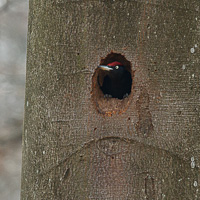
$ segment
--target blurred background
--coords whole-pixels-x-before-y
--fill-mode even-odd
[[[20,200],[21,164],[21,141],[23,121],[23,117],[25,86],[25,74],[26,52],[27,26],[28,22],[28,0],[0,0],[0,199],[5,200]]]

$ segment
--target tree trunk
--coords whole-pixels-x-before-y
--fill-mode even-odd
[[[200,83],[199,52],[199,12],[200,4],[199,0],[169,0],[161,1],[155,0],[109,1],[64,1],[60,0],[36,1],[30,0],[29,24],[27,58],[27,73],[23,143],[22,191],[21,199],[83,200],[88,199],[105,200],[118,199],[122,200],[129,199],[167,200],[200,199],[199,188],[199,155],[200,150],[199,141],[200,122],[199,107]],[[129,65],[129,69],[132,76],[132,87],[131,94],[122,100],[111,98],[105,98],[98,84],[100,73],[96,68],[99,64],[105,63],[110,60],[117,59]]]

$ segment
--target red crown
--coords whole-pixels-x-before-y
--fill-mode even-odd
[[[114,62],[110,63],[106,66],[111,66],[124,65],[122,63],[116,61]]]

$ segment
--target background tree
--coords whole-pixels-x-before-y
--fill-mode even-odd
[[[199,116],[199,31],[199,8],[200,4],[198,0],[187,1],[183,0],[149,1],[62,1],[50,0],[48,1],[30,1],[29,25],[27,59],[27,75],[23,145],[22,194],[21,199],[146,199],[199,199],[199,133],[200,129]],[[102,76],[96,69],[98,65],[117,58],[133,68],[131,72],[133,82],[131,94],[123,100],[113,99],[105,99],[98,86],[97,78]]]

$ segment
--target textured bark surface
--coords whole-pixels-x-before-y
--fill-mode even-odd
[[[21,199],[54,199],[78,200],[92,199],[96,200],[127,199],[171,200],[176,199],[200,199],[199,188],[199,163],[200,147],[199,143],[200,121],[199,109],[200,95],[199,42],[200,35],[199,0],[159,0],[105,1],[66,1],[62,0],[36,1],[30,0],[29,25],[27,59],[27,75],[24,130],[23,139],[23,158]],[[92,76],[102,57],[106,56],[111,50],[122,54],[131,62],[134,73],[132,95],[131,102],[125,112],[108,116],[102,115],[97,111],[91,98],[92,82]]]

